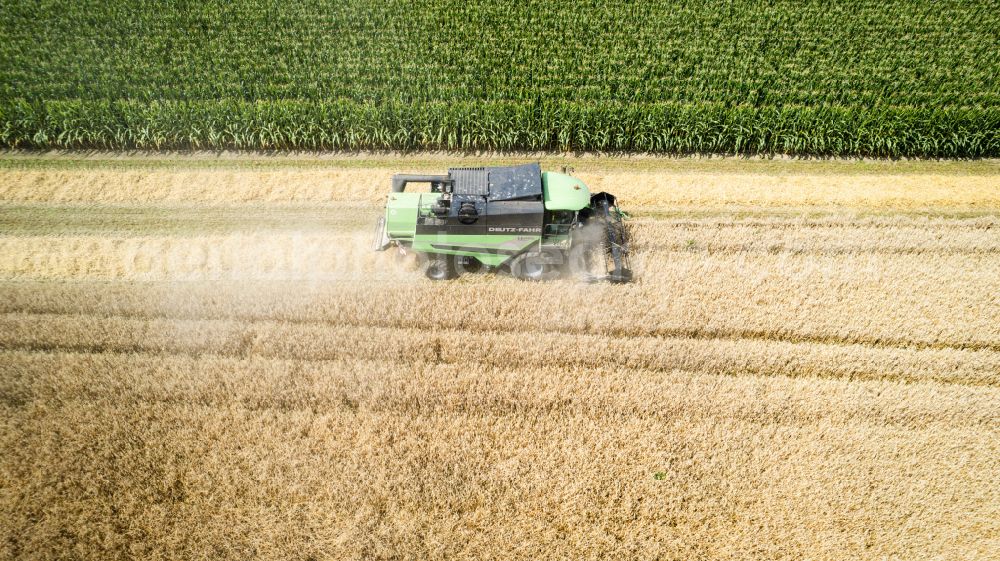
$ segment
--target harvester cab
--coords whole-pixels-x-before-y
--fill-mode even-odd
[[[393,246],[402,255],[417,253],[426,276],[435,280],[454,278],[462,273],[484,267],[509,270],[516,277],[528,280],[546,280],[572,274],[591,280],[605,280],[618,283],[632,280],[627,235],[615,197],[607,193],[592,194],[582,181],[566,173],[546,172],[537,163],[515,166],[450,169],[446,175],[394,174],[384,214],[378,221],[374,249],[381,252]],[[410,192],[405,189],[411,183],[430,184],[430,191]]]

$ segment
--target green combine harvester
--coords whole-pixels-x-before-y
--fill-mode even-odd
[[[573,274],[591,281],[602,280],[619,283],[632,280],[626,233],[615,197],[607,193],[592,194],[582,181],[565,173],[545,172],[537,164],[503,167],[451,168],[446,175],[394,174],[384,216],[378,221],[374,250],[383,251],[394,246],[400,255],[415,253],[427,277],[436,280],[452,279],[463,273],[484,269],[506,270],[516,277],[528,280],[547,280]],[[406,192],[407,184],[430,183],[430,192]]]

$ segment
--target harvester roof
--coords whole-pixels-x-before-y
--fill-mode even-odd
[[[541,200],[543,194],[541,169],[538,163],[516,166],[465,168],[449,168],[449,174],[454,182],[452,192],[456,194],[475,195],[485,195],[489,201],[522,200]]]

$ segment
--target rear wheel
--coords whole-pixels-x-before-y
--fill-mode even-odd
[[[435,255],[429,257],[425,265],[424,271],[426,277],[432,280],[447,280],[455,278],[457,276],[454,265],[453,259],[447,255]]]

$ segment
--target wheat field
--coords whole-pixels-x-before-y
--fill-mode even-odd
[[[537,285],[487,273],[436,284],[369,248],[371,229],[393,171],[443,169],[471,156],[253,159],[5,156],[0,165],[0,559],[994,559],[1000,557],[1000,165],[995,162],[858,162],[580,158],[542,159],[547,170],[567,161],[593,189],[615,193],[630,213],[637,282],[621,286],[556,281]]]

